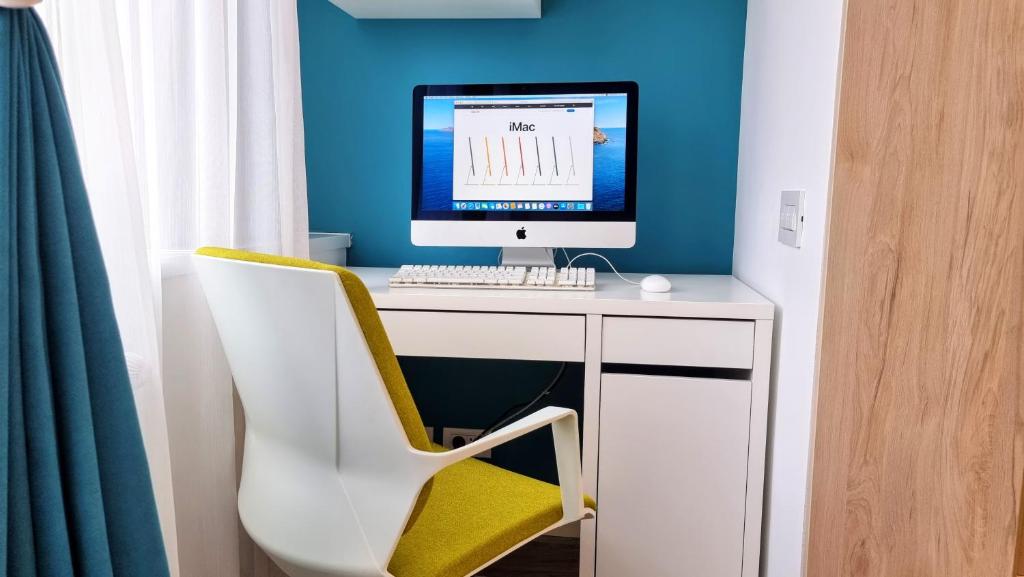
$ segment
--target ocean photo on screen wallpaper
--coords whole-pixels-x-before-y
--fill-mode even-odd
[[[594,114],[595,118],[594,171],[593,179],[594,211],[620,211],[624,209],[625,195],[626,131],[627,112],[625,95],[595,96]],[[428,98],[424,100],[423,113],[423,173],[421,209],[425,211],[446,211],[452,208],[452,195],[454,132],[454,103],[456,97],[448,98]],[[464,101],[467,97],[457,97]]]

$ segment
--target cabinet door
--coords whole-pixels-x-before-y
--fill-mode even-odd
[[[612,374],[603,374],[601,391],[597,534],[597,577],[740,577],[742,567],[751,382],[743,381]]]

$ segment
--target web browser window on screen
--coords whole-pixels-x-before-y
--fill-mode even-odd
[[[627,94],[560,94],[528,96],[425,96],[423,110],[423,158],[421,208],[428,211],[494,210],[525,210],[620,211],[625,207]]]
[[[594,99],[572,99],[500,100],[457,100],[454,104],[454,138],[453,201],[546,201],[555,196],[560,200],[578,202],[592,202]]]

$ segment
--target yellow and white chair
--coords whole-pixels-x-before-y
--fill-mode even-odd
[[[342,268],[304,260],[215,248],[202,248],[194,258],[244,408],[246,424],[244,461],[238,501],[241,520],[252,538],[292,577],[460,577],[473,574],[539,535],[594,514],[595,504],[582,493],[577,414],[569,409],[545,408],[460,449],[446,451],[430,442],[368,290],[356,275]],[[477,454],[550,424],[553,433],[560,486],[551,485],[472,459]]]

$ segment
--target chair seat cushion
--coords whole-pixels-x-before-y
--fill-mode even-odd
[[[418,518],[401,538],[389,566],[390,573],[396,577],[463,577],[524,541],[558,522],[562,517],[561,495],[559,487],[499,468],[474,458],[449,466],[435,476],[432,490]],[[585,501],[587,508],[597,508],[589,497]]]

